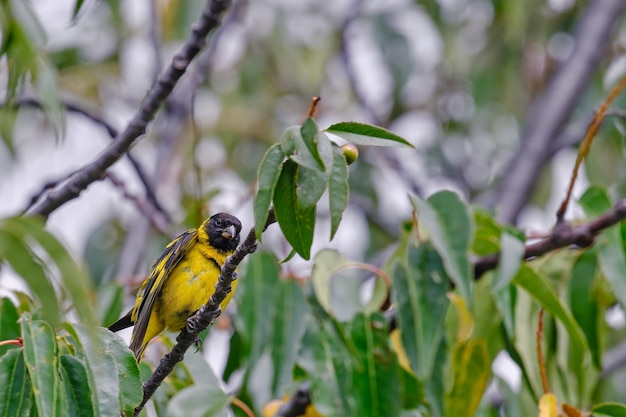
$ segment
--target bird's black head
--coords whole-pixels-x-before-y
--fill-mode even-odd
[[[242,228],[241,222],[235,217],[226,213],[219,213],[212,216],[205,224],[205,231],[209,237],[209,241],[212,246],[222,251],[231,252],[235,250],[240,240],[240,232]]]

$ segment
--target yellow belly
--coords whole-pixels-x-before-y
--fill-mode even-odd
[[[161,290],[161,295],[157,300],[154,311],[163,325],[170,331],[180,331],[186,324],[186,319],[206,303],[214,292],[220,271],[216,263],[203,256],[198,249],[192,248],[182,261],[176,266],[164,284]],[[232,297],[237,284],[237,279],[232,284],[232,290],[220,305],[223,311]],[[221,265],[225,261],[226,255],[221,259],[216,259]]]

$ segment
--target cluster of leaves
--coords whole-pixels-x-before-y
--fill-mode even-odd
[[[385,129],[367,124],[351,122],[337,123],[320,132],[312,117],[308,117],[302,125],[288,128],[282,136],[280,142],[269,148],[260,165],[258,175],[258,190],[254,202],[255,233],[260,239],[273,201],[276,218],[284,235],[296,253],[308,260],[313,239],[317,204],[324,192],[328,190],[331,224],[331,240],[336,232],[348,202],[348,162],[340,146],[330,140],[326,133],[331,133],[357,145],[368,146],[412,146],[408,141]]]

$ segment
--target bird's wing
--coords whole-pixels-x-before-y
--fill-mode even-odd
[[[183,258],[190,248],[197,240],[197,230],[193,229],[185,232],[180,235],[167,245],[163,253],[156,259],[151,268],[150,275],[144,282],[138,293],[133,315],[135,319],[135,325],[130,346],[131,350],[137,352],[144,343],[144,339],[153,307],[164,283],[173,269]]]

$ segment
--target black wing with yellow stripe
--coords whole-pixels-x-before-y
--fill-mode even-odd
[[[141,351],[144,344],[144,340],[150,317],[155,302],[165,282],[174,268],[184,257],[191,247],[197,240],[197,230],[193,229],[183,233],[176,238],[167,246],[162,254],[156,259],[151,268],[150,275],[139,290],[135,306],[132,312],[132,317],[134,322],[134,326],[133,336],[130,345],[131,350],[136,353]]]

